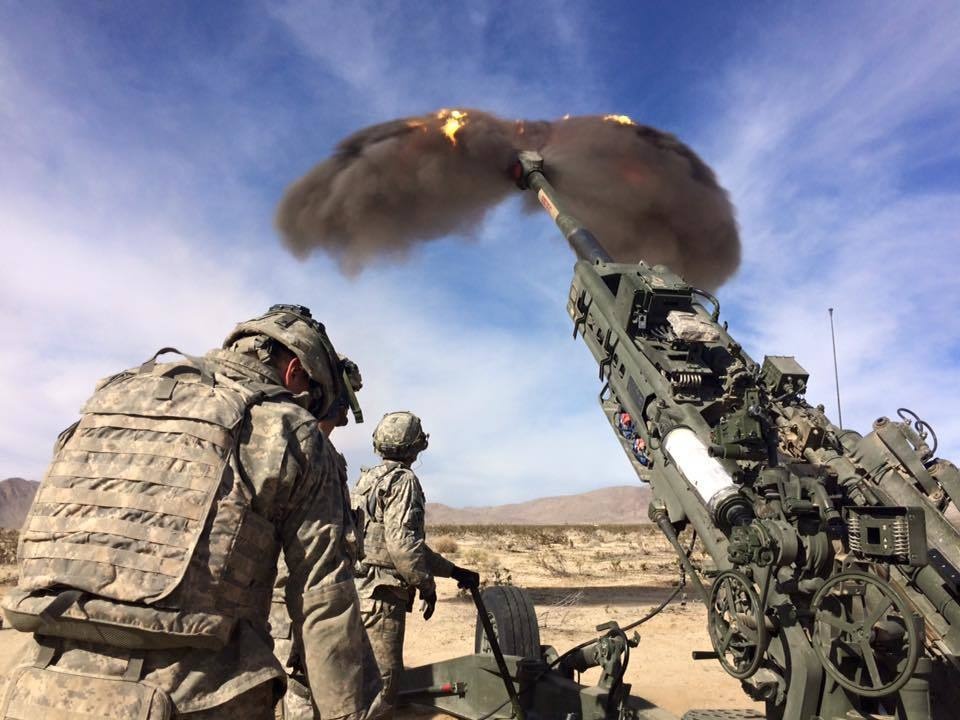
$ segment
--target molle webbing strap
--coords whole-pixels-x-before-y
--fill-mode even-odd
[[[229,430],[209,423],[186,419],[175,419],[147,418],[125,415],[85,415],[76,429],[97,428],[108,428],[134,430],[144,430],[154,432],[175,432],[209,442],[223,448],[229,448],[232,443],[232,437]]]
[[[72,439],[69,452],[76,453],[83,451],[95,452],[104,455],[142,455],[150,457],[164,457],[176,460],[195,461],[215,468],[220,458],[208,448],[177,443],[173,444],[167,442],[131,439],[121,440],[108,440],[97,437],[87,436],[77,431]],[[79,431],[84,429],[78,426]]]
[[[33,663],[33,667],[43,669],[49,666],[53,661],[55,657],[60,650],[62,643],[60,639],[52,637],[40,635],[35,635],[34,638],[39,647],[37,656]]]
[[[193,369],[200,374],[200,382],[212,388],[215,383],[214,378],[207,368],[207,364],[203,359],[188,355],[172,347],[163,347],[139,367],[138,374],[152,374],[155,370],[157,358],[161,355],[168,353],[177,353],[187,360],[166,365],[161,375],[168,375],[185,367]]]
[[[154,497],[139,494],[135,492],[125,493],[52,487],[45,487],[38,494],[36,503],[50,503],[93,506],[129,510],[138,510],[180,517],[195,521],[203,519],[207,513],[207,507],[187,500],[175,500],[166,496]],[[33,529],[28,522],[24,529],[28,531]]]
[[[122,678],[125,682],[131,682],[135,683],[139,681],[142,675],[144,663],[144,657],[142,653],[138,651],[133,651],[129,657],[127,666]]]
[[[210,466],[193,466],[186,472],[170,472],[176,464],[172,462],[158,468],[159,463],[153,463],[154,467],[145,467],[134,464],[135,460],[105,457],[97,464],[86,462],[57,461],[51,467],[47,477],[54,478],[86,479],[95,480],[106,478],[117,480],[128,480],[185,489],[196,490],[201,492],[210,484],[210,477],[215,469]],[[71,450],[66,450],[60,457],[71,457]]]
[[[141,552],[122,550],[115,547],[105,547],[86,543],[64,542],[44,542],[38,543],[24,542],[21,551],[21,559],[25,561],[44,559],[54,559],[93,562],[117,568],[128,568],[141,573],[162,575],[172,578],[178,578],[182,573],[183,560],[179,558],[166,559]]]
[[[66,517],[36,516],[31,519],[31,531],[42,533],[64,533],[68,532],[101,533],[183,549],[188,547],[183,530],[146,525],[121,519],[106,517],[86,517],[80,518]]]
[[[83,593],[77,590],[68,590],[62,592],[53,599],[40,614],[40,618],[46,623],[51,623],[60,617],[68,608],[79,600]]]

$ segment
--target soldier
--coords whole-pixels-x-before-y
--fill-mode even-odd
[[[278,554],[282,548],[289,570],[287,599],[295,636],[300,638],[314,702],[325,719],[363,717],[381,684],[362,625],[344,529],[350,527],[334,454],[316,426],[339,395],[339,361],[323,328],[303,306],[280,305],[236,327],[218,351],[162,365],[155,359],[103,380],[84,407],[82,419],[59,436],[52,463],[27,518],[19,551],[20,585],[3,600],[7,619],[18,629],[35,633],[35,642],[10,681],[0,718],[82,717],[209,720],[269,720],[285,673],[271,652],[267,622]]]
[[[318,717],[311,700],[310,690],[304,672],[301,649],[293,640],[292,625],[286,602],[287,568],[281,554],[279,560],[270,616],[270,629],[274,644],[274,654],[288,671],[286,691],[279,705],[277,716],[282,720],[313,720]],[[340,355],[342,387],[338,398],[324,417],[320,419],[318,425],[321,432],[328,441],[334,429],[348,424],[348,410],[352,410],[355,422],[363,423],[363,417],[355,395],[362,387],[362,378],[358,366],[347,357]],[[327,443],[335,457],[340,482],[344,490],[344,498],[350,498],[347,486],[347,465],[345,459],[330,442]],[[346,535],[351,539],[352,559],[357,560],[356,533],[355,529]]]
[[[418,479],[410,467],[428,444],[428,435],[423,432],[420,419],[407,411],[386,414],[373,433],[373,448],[385,461],[374,468],[363,470],[352,496],[353,508],[364,517],[363,558],[357,569],[357,586],[360,597],[363,622],[373,647],[383,680],[384,702],[392,709],[396,702],[399,674],[403,668],[402,653],[406,613],[410,612],[417,590],[422,601],[421,608],[425,621],[432,616],[437,601],[434,577],[453,577],[460,587],[477,587],[480,576],[475,572],[455,565],[429,548],[425,541],[425,498]]]

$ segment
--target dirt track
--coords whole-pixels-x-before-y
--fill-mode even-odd
[[[432,543],[440,549],[456,544],[457,550],[446,552],[456,563],[477,568],[485,579],[510,578],[513,583],[528,588],[533,596],[541,630],[541,641],[562,651],[595,635],[596,626],[613,618],[625,624],[644,615],[670,593],[677,567],[665,542],[647,530],[627,529],[586,531],[526,528],[459,531],[447,528],[445,537],[434,531]],[[691,708],[761,708],[746,697],[737,681],[725,674],[716,661],[692,661],[690,651],[709,649],[704,608],[690,595],[686,604],[675,603],[639,629],[642,642],[632,653],[626,680],[633,685],[632,692],[678,715]],[[409,616],[405,654],[406,665],[414,666],[473,652],[475,620],[474,605],[466,598],[458,597],[452,580],[438,580],[440,603],[433,618],[427,623],[416,612]],[[5,675],[27,638],[18,632],[0,629],[0,679]],[[580,682],[593,683],[598,675],[596,670],[585,673]],[[0,568],[0,581],[11,578],[11,568]]]

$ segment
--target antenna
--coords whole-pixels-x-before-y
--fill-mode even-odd
[[[834,325],[833,314],[834,310],[831,306],[828,310],[830,320],[831,336],[832,344],[836,394],[837,401],[838,421],[839,427],[843,428],[840,394],[839,385],[838,366],[836,350],[836,345]]]

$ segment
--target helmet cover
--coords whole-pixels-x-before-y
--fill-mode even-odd
[[[304,306],[280,304],[271,306],[267,313],[255,318],[239,323],[223,343],[223,347],[228,349],[239,339],[253,335],[267,336],[280,343],[297,357],[312,382],[311,394],[318,395],[311,410],[319,417],[325,415],[340,394],[342,379],[339,358],[330,341],[322,324],[312,317],[310,310]]]
[[[373,434],[373,447],[378,454],[387,459],[407,458],[415,455],[427,448],[429,435],[423,432],[421,421],[416,415],[407,411],[399,411],[386,414],[378,424]]]

